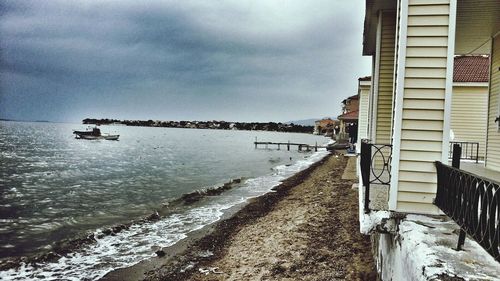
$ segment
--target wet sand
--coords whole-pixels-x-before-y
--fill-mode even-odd
[[[132,267],[115,271],[107,275],[103,280],[296,280],[377,280],[371,250],[369,237],[359,234],[357,191],[350,189],[355,180],[342,178],[347,162],[347,157],[332,155],[286,180],[272,192],[252,200],[248,204],[232,209],[221,222],[193,233],[175,246],[163,249],[165,256],[150,259]]]

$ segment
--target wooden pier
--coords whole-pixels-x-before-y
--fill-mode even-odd
[[[254,143],[256,149],[260,146],[266,145],[265,146],[266,150],[267,149],[271,146],[277,146],[277,149],[280,150],[282,146],[286,147],[288,151],[290,151],[290,147],[295,146],[298,148],[298,151],[302,151],[304,149],[308,151],[314,149],[314,151],[318,151],[318,148],[328,148],[325,146],[321,146],[317,144],[317,142],[313,145],[301,143],[291,143],[290,141],[286,142],[269,142],[257,141],[257,139]]]

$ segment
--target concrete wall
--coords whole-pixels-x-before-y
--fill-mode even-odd
[[[476,242],[467,238],[462,251],[458,252],[454,248],[458,240],[458,225],[452,221],[441,218],[433,218],[425,216],[410,215],[398,221],[397,231],[393,233],[375,233],[371,235],[373,254],[381,280],[393,281],[440,280],[497,280],[500,275],[500,268],[497,261],[490,255]]]

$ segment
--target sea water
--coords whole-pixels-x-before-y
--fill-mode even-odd
[[[267,141],[324,144],[329,140],[323,137],[305,134],[250,131],[185,129],[114,126],[101,126],[103,132],[120,134],[120,141],[75,139],[72,130],[86,127],[80,124],[12,122],[1,121],[0,129],[0,260],[50,251],[57,242],[92,234],[96,241],[76,249],[53,262],[45,262],[34,267],[29,265],[0,272],[0,279],[13,280],[38,279],[96,280],[111,270],[128,266],[155,255],[155,249],[172,245],[191,232],[218,220],[225,210],[256,196],[262,195],[291,175],[306,168],[326,155],[327,151],[299,152],[295,146],[288,151],[283,145],[279,151],[274,147],[254,149],[254,140]],[[158,220],[142,223],[134,223],[127,229],[113,235],[99,235],[108,227],[138,220],[166,206],[183,195],[204,188],[222,185],[232,179],[241,179],[241,183],[217,196],[210,196],[198,202],[179,208]]]

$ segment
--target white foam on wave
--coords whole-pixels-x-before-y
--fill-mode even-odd
[[[274,168],[272,174],[246,180],[244,184],[236,191],[239,195],[238,199],[232,198],[231,202],[225,202],[222,198],[218,200],[213,200],[205,206],[197,207],[180,214],[175,214],[155,222],[135,225],[114,235],[106,236],[87,246],[77,251],[60,258],[57,262],[50,262],[39,264],[35,267],[24,264],[19,268],[0,272],[0,280],[38,280],[42,278],[46,280],[96,280],[101,278],[109,272],[115,269],[127,267],[154,256],[154,248],[171,246],[180,240],[186,237],[188,233],[199,229],[220,219],[224,211],[251,198],[262,195],[270,191],[288,177],[307,168],[330,153],[326,151],[318,151],[307,157],[297,161],[291,165],[281,165]],[[95,232],[95,238],[100,232],[99,230]]]
[[[310,155],[308,155],[301,159],[290,165],[280,165],[273,168],[273,174],[250,179],[246,180],[244,185],[238,189],[238,192],[242,194],[243,197],[242,202],[251,198],[260,196],[268,192],[272,191],[273,188],[279,185],[287,178],[297,173],[306,169],[323,158],[331,152],[324,150],[320,150]]]
[[[63,278],[69,280],[97,280],[113,269],[127,267],[147,258],[154,256],[153,247],[167,247],[182,239],[191,231],[199,229],[208,224],[215,222],[221,217],[223,210],[231,207],[217,204],[210,205],[190,210],[183,214],[176,214],[156,222],[133,226],[113,236],[106,236],[100,239],[95,243],[59,259],[57,262],[49,262],[35,266],[24,265],[20,268],[0,272],[0,280],[29,280],[42,278],[46,280],[59,280]]]

